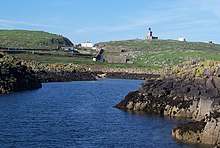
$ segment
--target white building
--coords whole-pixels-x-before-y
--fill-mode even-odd
[[[187,40],[184,38],[179,38],[178,40],[182,42],[185,42]]]
[[[93,48],[94,44],[90,42],[84,42],[79,44],[81,45],[80,46],[84,48]]]
[[[76,51],[78,50],[73,47],[60,47],[60,50],[67,51]]]

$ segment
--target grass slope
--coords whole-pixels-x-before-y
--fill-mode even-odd
[[[44,63],[61,63],[66,64],[71,63],[79,65],[83,67],[99,67],[116,68],[137,68],[137,65],[135,64],[119,64],[103,62],[93,62],[92,59],[85,58],[81,57],[68,57],[67,55],[60,52],[56,52],[56,54],[51,54],[50,56],[40,55],[39,55],[28,53],[13,54],[13,56],[18,57],[16,58],[22,59],[28,61],[34,61]],[[141,68],[145,68],[143,67],[138,67]],[[49,51],[48,52],[49,54]]]
[[[195,60],[199,61],[212,60],[220,61],[220,45],[216,44],[203,43],[199,42],[181,42],[173,40],[154,40],[150,41],[142,40],[129,40],[125,41],[114,41],[110,42],[100,43],[98,44],[103,44],[107,45],[116,46],[126,51],[121,53],[119,52],[106,52],[104,56],[111,55],[120,55],[127,56],[130,60],[134,62],[134,64],[115,64],[103,62],[93,62],[92,59],[87,59],[79,57],[68,57],[68,54],[72,53],[66,53],[59,51],[43,51],[50,54],[49,56],[43,55],[38,55],[30,53],[13,54],[18,58],[28,60],[32,60],[45,63],[72,63],[88,67],[92,66],[96,66],[114,68],[137,68],[153,70],[157,70],[162,69],[168,67],[172,67],[181,63],[188,61]],[[42,51],[36,51],[39,52],[44,52]]]
[[[172,40],[153,40],[149,41],[143,40],[128,40],[126,41],[114,41],[102,43],[99,44],[102,44],[119,47],[124,50],[128,51],[124,53],[113,53],[120,55],[119,54],[127,56],[130,60],[131,60],[139,67],[143,67],[151,69],[159,69],[172,66],[177,65],[183,62],[191,60],[197,60],[201,61],[208,60],[220,60],[220,45],[216,44],[212,44],[199,42],[183,42]],[[114,54],[110,53],[108,54]]]
[[[25,49],[57,49],[57,47],[62,46],[69,46],[73,45],[71,41],[68,39],[62,36],[45,32],[41,31],[36,31],[18,30],[0,30],[0,47],[8,48]]]

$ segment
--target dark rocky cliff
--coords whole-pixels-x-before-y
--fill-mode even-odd
[[[125,110],[142,111],[151,114],[158,114],[163,116],[176,117],[181,117],[193,119],[191,123],[180,125],[173,129],[172,134],[174,138],[188,142],[197,143],[216,145],[220,144],[220,125],[220,103],[220,67],[219,62],[210,61],[203,63],[198,63],[194,61],[189,63],[181,65],[172,69],[167,69],[164,74],[162,78],[156,79],[149,79],[145,81],[140,89],[136,91],[130,93],[118,104],[114,107]]]
[[[26,66],[21,65],[21,62],[11,57],[4,55],[1,52],[0,55],[0,94],[18,91],[29,90],[40,88],[42,87],[42,86],[40,82],[34,74],[33,71],[29,70]]]
[[[95,75],[92,73],[83,68],[77,66],[73,64],[45,64],[36,62],[28,61],[22,61],[10,56],[0,53],[0,94],[18,91],[28,90],[40,88],[42,87],[41,82],[60,82],[81,81],[96,80]]]
[[[35,72],[35,76],[42,82],[61,82],[80,81],[87,81],[96,80],[95,75],[92,73],[83,68],[76,66],[78,65],[70,64],[57,64],[59,63],[51,64],[47,64],[29,61],[22,61],[22,65],[24,65],[31,69]]]

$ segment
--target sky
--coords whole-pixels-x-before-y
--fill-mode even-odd
[[[106,41],[124,40],[137,38],[144,39],[149,26],[152,30],[154,36],[157,36],[161,39],[174,39],[176,40],[180,37],[184,37],[188,41],[207,42],[211,40],[215,43],[220,43],[220,0],[0,0],[1,7],[0,10],[0,29],[6,29],[39,30],[61,35],[69,38],[74,43],[78,43],[88,41],[96,43]]]

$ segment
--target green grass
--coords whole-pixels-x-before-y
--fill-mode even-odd
[[[104,54],[104,58],[108,56],[119,56],[121,54],[118,52],[107,52]]]
[[[147,50],[166,50],[170,49],[175,50],[216,50],[220,51],[220,45],[218,44],[212,44],[200,42],[181,42],[174,40],[153,40],[149,41],[143,40],[129,40],[125,41],[118,41],[104,42],[99,44],[104,44],[114,46],[118,46],[124,48],[125,48],[128,50],[134,51]]]
[[[73,57],[67,57],[64,55],[58,55],[60,56],[54,55],[47,56],[45,55],[39,55],[28,53],[22,53],[20,54],[12,54],[16,57],[24,60],[31,60],[44,63],[67,63],[84,64],[92,64],[92,60],[83,58]]]
[[[41,31],[36,31],[18,30],[0,30],[0,47],[9,48],[28,49],[57,49],[57,47],[64,46],[71,46],[72,44],[70,40],[60,35],[53,34]]]
[[[39,55],[34,55],[30,53],[24,54],[16,54],[14,55],[22,59],[31,60],[47,63],[72,63],[84,66],[97,66],[115,68],[141,68],[153,70],[156,70],[168,67],[171,67],[187,61],[194,60],[204,61],[207,60],[216,60],[220,61],[220,45],[216,44],[203,43],[199,42],[182,42],[171,40],[154,40],[150,41],[142,40],[130,40],[126,41],[116,41],[101,43],[102,44],[120,47],[126,51],[122,53],[118,52],[106,52],[104,57],[111,55],[122,55],[127,56],[128,59],[134,62],[134,64],[115,64],[103,62],[93,62],[92,59],[81,58],[73,57],[68,57],[69,53],[54,51],[46,51],[43,53],[49,53],[51,56]]]
[[[102,43],[99,44],[111,45],[109,46],[118,46],[127,51],[127,53],[121,53],[121,54],[126,56],[135,63],[134,64],[134,65],[138,65],[139,67],[143,67],[155,70],[167,67],[171,67],[175,65],[177,65],[186,61],[192,60],[194,59],[202,61],[209,60],[220,60],[220,45],[216,44],[212,44],[199,42],[181,42],[173,40],[153,40],[149,41],[143,40],[130,40],[126,41],[114,41]]]
[[[68,57],[65,55],[53,55],[47,56],[43,55],[39,55],[28,53],[21,53],[19,54],[13,54],[13,56],[19,58],[19,59],[28,60],[44,63],[62,63],[66,64],[71,63],[75,64],[80,65],[83,67],[99,67],[116,68],[144,68],[144,65],[140,64],[119,64],[103,62],[96,62],[92,61],[92,59],[76,57]]]

